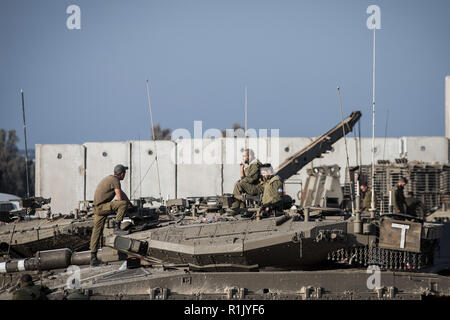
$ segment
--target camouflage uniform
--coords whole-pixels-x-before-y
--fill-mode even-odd
[[[263,207],[270,207],[274,209],[282,210],[282,198],[283,184],[279,176],[276,175],[271,177],[268,181],[264,182],[264,189],[263,193],[262,202]]]
[[[51,292],[48,288],[44,286],[36,285],[35,286],[33,282],[25,282],[20,289],[16,290],[13,294],[12,300],[48,300],[47,295]]]
[[[244,176],[239,181],[235,183],[233,193],[233,195],[238,196],[245,194],[249,195],[254,196],[258,195],[262,193],[263,189],[262,185],[259,183],[261,178],[260,171],[261,162],[259,160],[255,160],[250,163],[248,167],[244,171]],[[242,208],[244,204],[240,201],[235,201],[232,206],[232,208],[237,208],[240,204]]]

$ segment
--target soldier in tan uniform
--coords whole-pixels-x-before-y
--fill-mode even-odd
[[[266,164],[261,166],[261,173],[263,181],[263,194],[262,201],[263,215],[267,215],[271,210],[283,210],[283,183],[278,175],[274,175],[273,169],[270,164]]]
[[[121,234],[120,224],[128,207],[133,207],[133,206],[126,195],[121,189],[120,181],[124,179],[128,167],[118,164],[114,169],[114,175],[107,176],[100,182],[96,189],[94,197],[94,225],[92,233],[90,245],[91,255],[91,266],[95,266],[101,264],[97,257],[97,253],[105,222],[108,215],[116,213],[115,221],[113,221],[115,234]],[[117,197],[117,201],[111,201],[116,197]]]
[[[404,187],[407,183],[408,181],[407,179],[402,177],[398,182],[395,188],[392,193],[392,201],[393,205],[394,213],[406,213],[407,211],[407,206],[405,197],[404,192]]]
[[[362,202],[360,208],[362,212],[366,211],[366,212],[370,210],[371,208],[372,193],[371,189],[368,188],[367,184],[364,183],[360,185],[361,195]],[[374,203],[376,203],[376,194],[374,198]]]
[[[262,193],[262,187],[260,184],[260,170],[261,162],[257,159],[255,157],[253,150],[249,149],[245,149],[243,153],[243,163],[240,164],[240,180],[235,183],[234,187],[233,194],[237,199],[232,205],[232,209],[236,210],[244,207],[244,203],[238,199],[244,194],[254,196],[258,195]],[[248,166],[245,168],[246,163]]]

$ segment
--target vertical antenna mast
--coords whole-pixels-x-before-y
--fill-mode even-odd
[[[29,183],[28,164],[28,155],[27,144],[26,125],[25,115],[24,104],[24,93],[22,89],[21,91],[22,106],[23,118],[24,132],[25,152],[25,161],[26,179],[27,193],[27,197],[30,197],[29,188]]]
[[[139,139],[139,182],[140,180],[139,189],[139,197],[141,200],[142,196],[142,190],[141,186],[142,184],[141,167],[141,145],[140,132],[138,133]]]
[[[154,143],[155,155],[155,159],[157,172],[158,184],[159,197],[161,200],[162,202],[161,190],[160,179],[158,162],[157,149],[155,138],[154,126],[152,114],[152,109],[150,99],[149,86],[149,82],[147,78],[146,82],[146,86],[148,102],[150,112],[152,135],[152,139]]]
[[[385,152],[386,144],[387,136],[388,122],[389,114],[389,110],[388,108],[386,118],[385,135],[384,145],[383,154],[383,160],[385,160]]]
[[[374,181],[375,173],[375,165],[374,158],[375,152],[374,148],[375,132],[375,72],[376,50],[376,22],[374,18],[372,22],[373,24],[373,62],[372,69],[373,67],[372,78],[372,172],[371,201],[371,207],[372,215],[374,215],[375,207],[375,193],[374,189],[375,185]]]
[[[245,145],[245,149],[249,148],[248,147],[247,134],[247,108],[248,104],[247,99],[248,99],[247,94],[247,86],[245,86],[245,94],[244,111],[244,129]]]
[[[350,172],[349,159],[347,143],[346,136],[347,132],[345,131],[345,127],[343,122],[344,120],[343,116],[343,112],[342,101],[340,93],[340,87],[338,86],[337,88],[339,101],[341,117],[341,121],[345,146],[346,156],[346,162],[347,166],[346,170],[346,174],[348,173],[349,180],[351,186]],[[353,215],[355,212],[355,206],[353,194],[353,187],[351,187],[350,197],[351,197],[352,211]]]

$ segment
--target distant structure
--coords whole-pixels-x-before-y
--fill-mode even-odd
[[[3,201],[20,200],[20,197],[19,197],[15,195],[4,193],[0,193],[0,201]]]

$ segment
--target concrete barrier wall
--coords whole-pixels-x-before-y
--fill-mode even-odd
[[[36,144],[35,162],[36,166],[35,177],[35,195],[47,198],[51,198],[51,208],[54,213],[60,213],[69,214],[71,210],[78,207],[78,200],[84,200],[85,182],[85,147],[81,145],[46,145]]]
[[[141,197],[152,197],[159,198],[158,168],[159,170],[159,176],[162,199],[171,199],[175,198],[176,190],[176,169],[175,162],[176,144],[172,141],[131,141],[131,164],[130,168],[131,182],[131,199]],[[159,156],[156,163],[156,153]]]
[[[96,187],[101,180],[108,175],[112,175],[114,170],[115,165],[120,164],[130,167],[130,142],[108,142],[106,143],[85,143],[86,151],[86,200],[93,200]],[[122,190],[128,195],[130,195],[130,174],[127,174],[121,184]]]
[[[186,139],[186,140],[176,140],[177,158],[177,177],[176,181],[177,191],[177,197],[200,196],[213,196],[223,193],[222,184],[223,177],[221,161],[222,161],[222,139]]]
[[[448,139],[445,137],[403,137],[402,139],[403,143],[405,156],[410,160],[414,160],[428,162],[439,162],[444,163],[448,161]]]
[[[114,166],[119,163],[129,166],[130,170],[122,184],[123,190],[134,199],[143,196],[159,197],[155,156],[153,141],[131,141],[110,143],[86,143],[82,145],[36,145],[36,194],[47,197],[52,197],[52,205],[55,210],[67,213],[78,205],[78,200],[93,200],[95,189],[100,180],[107,175],[112,174]],[[232,192],[234,184],[239,178],[239,168],[245,143],[243,138],[219,138],[215,139],[187,139],[174,141],[156,141],[161,187],[161,193],[164,199],[170,198],[194,196],[209,196]],[[393,161],[405,154],[409,160],[448,163],[449,141],[446,137],[405,137],[401,138],[375,138],[375,161],[382,159]],[[249,139],[248,146],[255,150],[256,156],[262,162],[270,162],[275,169],[287,158],[307,146],[314,138],[279,138],[278,143],[276,138]],[[333,150],[314,160],[284,183],[286,192],[295,199],[307,176],[306,169],[316,166],[338,164],[341,168],[341,183],[344,182],[347,163],[344,139],[342,139],[333,145]],[[370,164],[372,160],[372,139],[364,137],[361,141],[361,152],[358,156],[364,165]],[[356,138],[347,137],[347,147],[350,166],[357,165]],[[62,153],[62,159],[57,158],[58,153]],[[86,167],[86,177],[83,176]]]

